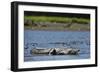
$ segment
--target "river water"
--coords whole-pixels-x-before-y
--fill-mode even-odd
[[[32,61],[43,61],[58,60],[66,60],[81,59],[86,59],[90,58],[90,32],[88,31],[52,31],[36,30],[29,30],[25,29],[24,32],[24,60],[25,62]],[[80,49],[79,55],[63,55],[47,56],[48,55],[40,56],[35,56],[31,54],[30,55],[30,50],[34,49],[32,48],[67,48]]]

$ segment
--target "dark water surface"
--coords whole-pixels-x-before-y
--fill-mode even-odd
[[[25,28],[24,35],[24,60],[25,62],[30,61],[40,61],[55,60],[65,60],[80,59],[85,59],[90,58],[90,32],[88,31],[45,31],[41,30],[43,31],[35,30],[26,30]],[[80,49],[79,55],[64,55],[48,56],[34,56],[30,54],[30,50],[34,48],[67,48]]]

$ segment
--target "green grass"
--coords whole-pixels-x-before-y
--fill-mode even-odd
[[[66,17],[58,17],[54,16],[56,17],[50,16],[25,16],[24,19],[31,20],[34,22],[49,22],[54,23],[52,22],[61,23],[74,23],[85,24],[89,24],[90,23],[90,19],[83,18],[79,18],[75,17],[77,18],[73,17],[74,18]]]

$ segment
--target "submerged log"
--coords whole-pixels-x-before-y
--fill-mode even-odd
[[[79,49],[65,48],[50,48],[46,49],[33,49],[30,51],[32,55],[75,55],[79,54],[80,49],[79,51]]]

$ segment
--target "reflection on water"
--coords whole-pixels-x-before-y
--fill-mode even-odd
[[[79,59],[85,59],[90,58],[90,32],[88,31],[41,31],[35,30],[37,31],[29,30],[25,30],[24,33],[24,61],[43,61],[47,60],[45,61],[50,60],[64,60]],[[79,55],[62,55],[56,56],[58,55],[54,56],[34,56],[30,54],[30,50],[34,48],[67,48],[80,49]]]

